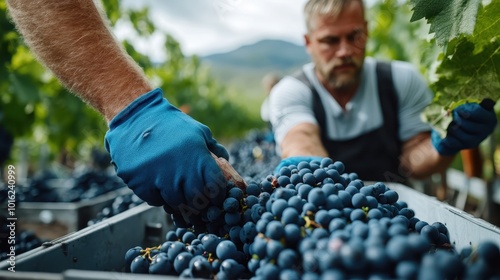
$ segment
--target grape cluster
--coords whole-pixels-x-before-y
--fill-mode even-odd
[[[143,203],[144,201],[140,199],[137,195],[133,194],[126,194],[117,197],[113,200],[111,204],[105,207],[100,211],[97,214],[95,218],[88,221],[86,225],[90,226],[107,219],[139,205]]]
[[[0,216],[0,225],[1,223],[0,232],[0,261],[4,260],[9,258],[8,254],[11,250],[10,246],[15,246],[15,253],[18,255],[41,246],[41,244],[48,240],[43,240],[38,237],[33,231],[29,230],[22,230],[16,229],[15,234],[15,242],[9,242],[9,238],[11,235],[11,231],[8,226],[9,222],[5,216]]]
[[[253,178],[263,178],[267,175],[269,170],[273,170],[279,163],[281,161],[281,157],[276,153],[274,140],[270,139],[269,135],[272,135],[272,131],[266,130],[252,130],[243,138],[237,141],[232,142],[228,149],[230,156],[230,163],[234,168],[242,177],[250,179]]]
[[[99,170],[87,170],[78,174],[74,174],[71,178],[67,178],[61,186],[55,186],[50,183],[53,179],[62,179],[50,172],[44,172],[34,177],[27,183],[19,186],[17,193],[17,199],[21,202],[75,202],[89,200],[101,195],[121,188],[127,186],[115,173],[111,173],[105,170]],[[0,189],[5,189],[5,187],[0,186]]]
[[[344,163],[324,157],[321,161],[304,162],[284,167],[276,174],[249,181],[247,188],[243,191],[235,187],[229,188],[222,208],[209,208],[202,218],[207,224],[214,223],[215,227],[203,232],[190,228],[177,227],[166,234],[164,243],[152,248],[134,247],[125,254],[126,267],[133,273],[176,275],[186,278],[244,279],[491,279],[500,277],[500,250],[496,242],[485,240],[476,247],[463,248],[458,253],[450,242],[448,228],[441,221],[430,224],[417,218],[414,212],[404,201],[400,201],[397,193],[382,182],[366,184],[354,173],[345,173]]]
[[[115,190],[125,187],[125,183],[114,173],[111,173],[106,170],[91,169],[93,170],[88,170],[79,174],[74,177],[73,184],[69,190],[65,190],[60,196],[60,201],[71,202],[90,200],[96,197]]]

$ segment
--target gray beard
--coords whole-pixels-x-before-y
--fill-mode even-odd
[[[333,89],[337,91],[342,91],[350,89],[354,86],[358,85],[360,81],[361,77],[361,70],[358,74],[357,72],[356,75],[352,78],[348,80],[339,80],[335,78],[331,77],[328,80],[328,85]]]

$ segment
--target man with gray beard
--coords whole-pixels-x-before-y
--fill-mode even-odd
[[[343,162],[347,172],[356,172],[360,179],[371,181],[404,182],[409,178],[422,179],[439,172],[446,170],[460,150],[478,146],[494,130],[497,120],[491,107],[471,102],[458,107],[453,111],[454,122],[448,128],[446,137],[442,138],[426,123],[422,121],[420,116],[425,107],[431,103],[433,94],[420,74],[410,63],[399,61],[378,61],[365,55],[368,32],[362,0],[309,0],[306,4],[304,10],[306,28],[305,45],[312,59],[312,63],[304,65],[299,72],[283,78],[273,89],[270,95],[270,117],[277,145],[277,151],[284,160],[276,167],[276,173],[284,166],[326,157]]]

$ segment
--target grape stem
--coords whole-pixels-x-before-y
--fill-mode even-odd
[[[306,222],[305,227],[308,228],[312,227],[316,228],[320,228],[321,226],[321,225],[317,223],[312,219],[308,215],[312,214],[309,211],[307,216],[305,216],[303,217]]]
[[[153,258],[151,256],[151,251],[154,250],[159,250],[161,247],[161,245],[160,245],[149,248],[150,247],[148,247],[140,251],[141,254],[145,259],[146,257],[150,260],[148,261],[153,261]]]

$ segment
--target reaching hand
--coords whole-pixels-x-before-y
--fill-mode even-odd
[[[209,206],[222,204],[225,194],[226,180],[222,172],[212,154],[225,159],[229,157],[227,150],[214,139],[209,128],[193,119],[173,106],[163,97],[161,89],[156,89],[139,97],[113,118],[109,125],[109,130],[105,137],[105,145],[110,154],[117,173],[134,193],[149,204],[156,206],[164,206],[167,212],[181,214],[197,214]]]
[[[453,155],[460,151],[460,150],[474,148],[478,146],[483,140],[493,132],[497,124],[497,120],[496,115],[493,109],[494,103],[491,99],[484,99],[481,104],[475,103],[467,103],[459,106],[453,110],[453,120],[448,127],[446,136],[443,140],[436,131],[432,131],[431,138],[433,145],[441,155]]]

